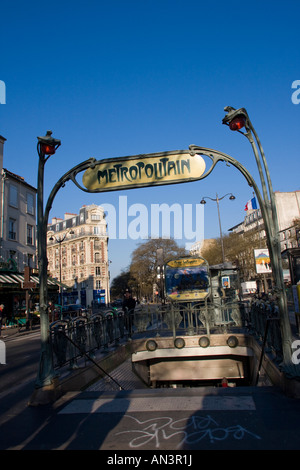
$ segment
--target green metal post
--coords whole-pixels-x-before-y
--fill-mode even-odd
[[[55,374],[54,370],[50,339],[49,324],[48,307],[47,302],[48,298],[47,279],[47,222],[44,217],[44,170],[45,164],[50,155],[56,151],[56,148],[60,145],[60,141],[51,137],[52,132],[48,131],[45,137],[38,137],[38,153],[39,157],[37,189],[37,240],[38,256],[39,278],[39,300],[40,322],[41,346],[41,351],[39,367],[35,384],[36,391],[31,398],[30,404],[35,405],[42,404],[45,399],[44,394],[45,390],[49,391],[49,386],[53,385]]]
[[[258,168],[261,182],[264,200],[264,209],[265,215],[264,219],[265,227],[269,236],[269,241],[268,245],[275,284],[274,291],[277,297],[280,316],[280,321],[282,338],[283,358],[283,367],[288,374],[294,376],[299,374],[298,368],[292,363],[292,338],[291,329],[288,312],[287,300],[285,291],[281,255],[281,249],[280,245],[278,219],[274,193],[272,186],[270,174],[264,152],[255,130],[249,118],[247,111],[243,108],[236,110],[230,106],[223,109],[229,113],[223,119],[223,124],[229,124],[235,119],[244,118],[244,122],[246,133],[241,132],[249,141],[253,150]],[[267,183],[266,183],[258,151],[253,136],[255,137],[260,153],[266,177]]]

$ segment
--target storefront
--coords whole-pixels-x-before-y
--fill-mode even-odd
[[[105,305],[105,289],[99,289],[97,290],[93,290],[93,305]]]
[[[39,307],[39,279],[37,275],[30,275],[30,281],[34,287],[26,289],[24,274],[6,271],[0,271],[0,303],[3,303],[5,307],[5,314],[8,322],[12,321],[13,322],[16,317],[26,316],[26,290],[28,293],[29,307],[31,311],[37,311]],[[57,297],[57,293],[59,288],[55,281],[49,278],[48,283],[49,298],[53,298]]]

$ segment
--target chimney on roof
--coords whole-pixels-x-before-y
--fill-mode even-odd
[[[53,217],[52,220],[52,225],[56,224],[62,221],[62,219],[57,217]]]
[[[76,216],[78,215],[74,213],[65,213],[64,216],[64,220],[67,220]]]

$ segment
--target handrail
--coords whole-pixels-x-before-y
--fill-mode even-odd
[[[72,344],[78,349],[81,354],[88,358],[89,362],[90,361],[106,375],[118,386],[120,390],[124,390],[124,388],[107,372],[87,353],[77,344],[69,337],[63,332],[60,333]]]
[[[274,320],[279,320],[279,317],[270,317],[270,316],[266,318],[266,322],[264,334],[263,341],[261,349],[260,359],[259,361],[257,373],[256,375],[255,386],[257,386],[259,378],[262,365],[263,358],[265,353],[265,348],[268,334],[270,322]]]

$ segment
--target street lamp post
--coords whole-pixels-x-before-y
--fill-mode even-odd
[[[223,239],[221,221],[219,205],[219,201],[220,201],[230,194],[230,195],[229,199],[234,201],[235,197],[232,193],[228,193],[223,196],[219,198],[217,192],[216,194],[216,198],[207,197],[203,197],[201,201],[199,202],[202,204],[206,204],[206,203],[205,199],[209,199],[217,203],[218,216],[219,224],[220,236],[222,252],[222,259],[224,264],[225,262],[225,255]]]
[[[74,234],[74,232],[72,229],[68,231],[61,237],[55,237],[51,236],[49,239],[50,241],[54,241],[59,244],[59,264],[60,284],[60,295],[61,313],[61,320],[63,317],[63,297],[62,278],[62,247],[61,249],[62,244],[65,240],[68,234]]]
[[[298,370],[292,363],[292,350],[291,345],[292,341],[291,328],[288,313],[287,301],[284,283],[281,255],[278,220],[275,199],[267,163],[263,149],[256,132],[250,120],[247,112],[245,108],[236,109],[232,107],[225,107],[224,109],[227,113],[223,119],[222,123],[229,126],[232,131],[237,131],[245,136],[251,144],[255,157],[261,181],[263,197],[261,201],[262,206],[261,208],[264,213],[264,219],[268,245],[275,285],[274,291],[277,296],[282,338],[283,362],[283,366],[286,372],[294,376],[298,374]],[[244,127],[246,132],[241,131]],[[264,176],[263,169],[264,169],[266,180]]]
[[[43,403],[44,398],[48,401],[46,397],[51,391],[55,376],[51,348],[49,332],[49,320],[47,304],[48,297],[47,286],[47,220],[44,216],[44,170],[45,164],[49,157],[55,153],[57,149],[61,144],[60,140],[52,138],[52,132],[48,130],[44,137],[38,137],[37,149],[39,157],[37,191],[37,240],[38,256],[39,278],[39,301],[40,321],[41,343],[41,352],[39,368],[35,385],[35,392],[30,400],[32,405]]]
[[[110,302],[110,271],[109,267],[112,262],[111,260],[107,260],[106,262],[107,270],[107,279],[106,286],[107,284],[106,295],[106,305],[109,306]]]

